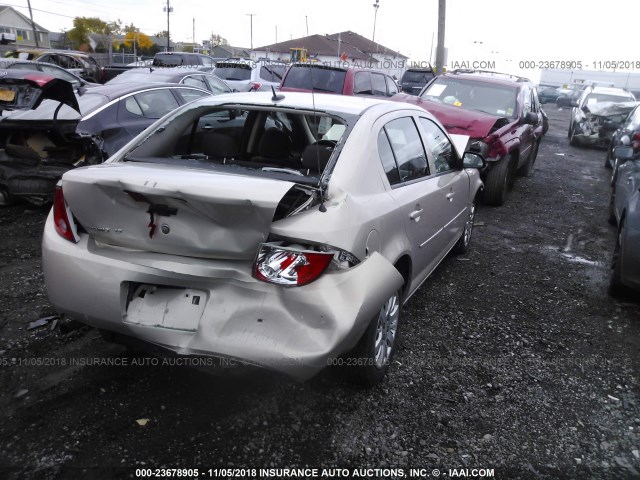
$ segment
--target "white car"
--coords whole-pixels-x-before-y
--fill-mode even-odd
[[[232,88],[239,92],[254,91],[271,91],[272,87],[278,90],[283,77],[286,71],[287,65],[281,62],[266,60],[256,60],[235,58],[216,62],[216,67],[213,73],[217,76],[225,81]]]
[[[466,145],[466,138],[452,140],[433,116],[417,106],[377,99],[303,94],[231,93],[192,102],[163,117],[101,165],[67,171],[56,190],[55,203],[46,223],[43,241],[43,268],[50,301],[61,311],[85,323],[123,337],[131,337],[179,355],[218,357],[272,369],[305,380],[329,364],[348,363],[356,381],[370,385],[382,380],[393,354],[402,307],[451,249],[464,253],[470,241],[481,179],[477,170],[486,164],[480,155],[459,153],[454,145]]]

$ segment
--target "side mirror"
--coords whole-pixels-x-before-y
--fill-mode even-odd
[[[632,146],[619,146],[614,148],[614,155],[616,159],[625,161],[634,159],[634,154]]]
[[[486,161],[482,155],[470,151],[466,151],[463,156],[463,168],[474,168],[482,170],[486,167]]]
[[[534,125],[538,123],[539,119],[538,114],[534,112],[528,112],[521,118],[521,123],[525,124]]]
[[[575,100],[571,100],[570,102],[570,106],[573,107],[578,107],[578,102]]]

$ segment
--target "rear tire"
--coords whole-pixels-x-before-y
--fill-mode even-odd
[[[615,208],[615,188],[613,188],[611,192],[608,210],[608,223],[615,226],[617,222],[616,223]]]
[[[622,278],[621,265],[622,261],[621,257],[622,249],[624,243],[625,223],[625,219],[622,218],[619,225],[617,234],[616,243],[614,247],[614,251],[612,256],[610,280],[609,283],[608,292],[611,296],[618,297],[624,296],[626,289],[622,282]]]
[[[494,164],[489,170],[486,176],[485,181],[484,202],[489,205],[498,206],[503,205],[508,195],[512,175],[510,174],[512,169],[511,164],[511,156],[507,155]]]
[[[385,376],[390,360],[395,352],[401,320],[402,299],[401,288],[386,301],[377,314],[371,321],[361,339],[347,357],[347,367],[350,378],[354,383],[370,387],[379,383]]]

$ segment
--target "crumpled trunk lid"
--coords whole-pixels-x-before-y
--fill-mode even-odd
[[[254,259],[260,243],[267,240],[275,211],[282,198],[294,184],[285,181],[150,164],[115,163],[73,170],[64,175],[62,182],[65,199],[76,220],[86,232],[98,242],[133,249],[193,257],[239,259]]]
[[[73,85],[68,81],[32,71],[13,70],[0,71],[0,111],[9,110],[24,110],[35,109],[46,99],[54,100],[69,106],[75,110],[80,111],[77,99],[74,92]]]

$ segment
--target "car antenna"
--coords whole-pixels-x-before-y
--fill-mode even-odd
[[[279,101],[285,99],[285,96],[281,94],[276,94],[275,88],[272,84],[271,86],[272,92],[273,94],[271,100],[274,101]]]

